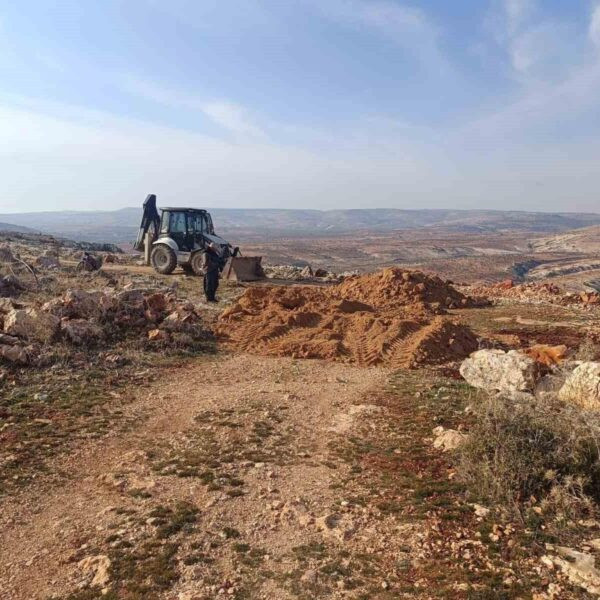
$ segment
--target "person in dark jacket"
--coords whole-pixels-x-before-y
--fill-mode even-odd
[[[207,247],[203,255],[204,285],[204,293],[208,302],[217,302],[215,295],[219,284],[219,255],[215,246],[211,243]]]

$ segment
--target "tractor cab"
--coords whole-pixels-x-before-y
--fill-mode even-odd
[[[207,236],[214,237],[214,228],[210,214],[205,210],[200,209],[180,208],[162,208],[160,222],[159,239],[164,236],[173,239],[177,244],[179,249],[187,252],[191,252],[200,247],[204,248],[206,244]],[[227,246],[225,240],[220,241]]]

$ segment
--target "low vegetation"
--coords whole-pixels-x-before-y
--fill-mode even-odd
[[[506,398],[489,396],[474,407],[473,421],[467,441],[459,450],[458,471],[460,478],[468,487],[470,497],[474,500],[500,506],[526,520],[540,521],[547,532],[559,537],[567,532],[577,519],[589,519],[597,516],[600,497],[600,416],[561,402],[555,398],[545,399],[533,398],[528,401],[517,402]]]

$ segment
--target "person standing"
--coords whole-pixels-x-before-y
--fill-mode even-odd
[[[203,254],[202,263],[204,274],[204,293],[208,302],[217,302],[215,295],[219,284],[219,268],[220,258],[218,252],[213,243],[210,243]]]

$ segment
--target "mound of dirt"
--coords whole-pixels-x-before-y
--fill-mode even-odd
[[[394,268],[389,268],[372,274],[347,278],[343,283],[335,288],[334,294],[344,298],[350,298],[364,302],[378,309],[396,308],[400,305],[421,304],[428,310],[436,312],[442,312],[447,308],[459,308],[479,305],[478,301],[464,295],[453,287],[449,282],[443,280],[436,276],[430,276],[418,271],[411,271]]]
[[[379,273],[352,278],[342,284],[329,288],[304,286],[249,288],[236,304],[224,311],[216,327],[219,338],[240,350],[269,355],[315,358],[351,362],[366,366],[379,364],[408,368],[424,364],[435,364],[463,358],[479,347],[477,340],[469,329],[440,314],[444,312],[443,306],[469,306],[471,301],[440,279],[398,269],[387,269]]]

